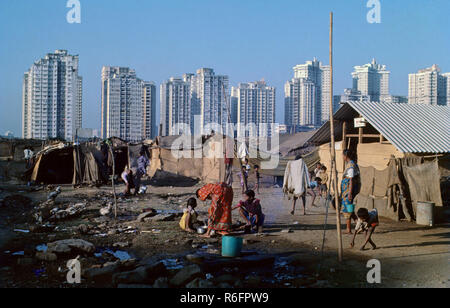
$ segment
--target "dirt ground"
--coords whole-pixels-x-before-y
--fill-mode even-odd
[[[30,231],[30,225],[35,223],[32,215],[35,206],[46,199],[48,192],[44,190],[32,191],[26,186],[0,184],[0,200],[13,200],[7,204],[0,205],[0,287],[67,287],[65,265],[68,258],[59,258],[55,261],[42,261],[35,258],[36,246],[59,240],[71,238],[83,239],[96,245],[96,255],[84,256],[80,259],[83,268],[99,267],[108,262],[114,262],[118,257],[104,251],[126,252],[131,259],[144,263],[161,261],[171,270],[175,271],[186,265],[186,255],[200,252],[213,258],[220,253],[220,238],[207,240],[181,231],[178,225],[179,216],[188,198],[193,197],[198,185],[193,187],[150,187],[145,195],[118,200],[118,219],[100,215],[99,210],[112,200],[112,189],[108,187],[88,187],[75,189],[68,185],[62,187],[62,194],[55,199],[58,206],[83,202],[86,206],[81,215],[52,223],[58,227],[50,231]],[[373,238],[379,249],[358,251],[364,236],[358,235],[355,248],[348,247],[352,236],[343,235],[344,261],[338,264],[336,255],[337,239],[335,212],[331,208],[327,219],[324,251],[321,250],[326,216],[325,200],[316,199],[316,206],[311,207],[309,197],[306,217],[301,215],[300,204],[295,215],[289,215],[291,202],[283,196],[281,189],[266,183],[257,197],[261,200],[266,219],[263,235],[244,234],[244,252],[276,256],[275,266],[268,268],[262,266],[245,273],[241,270],[231,273],[244,282],[241,286],[247,287],[256,282],[261,287],[449,287],[450,225],[446,224],[431,227],[423,227],[407,222],[396,222],[382,218]],[[368,269],[365,264],[371,259],[378,259],[381,263],[381,284],[368,284],[366,278]],[[169,221],[157,221],[150,219],[136,221],[137,216],[150,208],[157,210],[159,214],[167,215]],[[206,218],[208,204],[200,202],[198,209],[201,220]],[[80,287],[98,286],[84,278]],[[240,189],[235,187],[235,204],[240,200]],[[298,261],[286,264],[285,259],[294,255]],[[233,213],[233,223],[239,220],[238,214]]]

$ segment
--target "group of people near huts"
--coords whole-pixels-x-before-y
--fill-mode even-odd
[[[345,168],[341,181],[339,199],[340,210],[345,218],[346,226],[346,234],[353,235],[351,246],[353,248],[356,235],[363,232],[365,233],[365,240],[360,250],[364,250],[367,244],[371,245],[374,250],[376,246],[372,239],[372,235],[375,229],[379,225],[378,213],[376,209],[370,211],[365,208],[360,208],[355,214],[355,207],[354,200],[360,189],[360,173],[358,165],[356,163],[350,150],[343,150],[343,159],[345,163]],[[305,164],[299,155],[296,160],[288,164],[285,175],[283,189],[286,194],[293,198],[291,215],[295,214],[296,203],[298,199],[302,199],[303,211],[303,215],[306,215],[306,196],[311,195],[311,206],[315,206],[315,201],[317,196],[329,198],[327,183],[329,178],[326,167],[319,162],[313,172],[309,173]],[[352,220],[356,223],[354,232],[352,232]],[[330,203],[334,208],[334,202]]]
[[[147,168],[150,164],[149,160],[146,156],[144,150],[141,150],[137,159],[137,168],[135,174],[133,173],[132,169],[127,166],[120,176],[125,185],[125,189],[123,193],[126,197],[127,196],[131,195],[131,189],[135,190],[134,191],[134,195],[137,195],[140,191],[142,194],[141,185],[141,179],[146,173]]]
[[[182,229],[188,232],[196,232],[196,228],[201,225],[197,220],[198,215],[196,211],[197,199],[203,201],[210,201],[208,215],[207,232],[201,236],[209,237],[215,234],[228,235],[234,231],[232,221],[232,212],[237,210],[245,223],[243,229],[247,232],[262,232],[265,216],[262,211],[260,200],[256,198],[254,190],[245,190],[249,174],[252,169],[246,158],[242,166],[242,170],[239,174],[241,180],[242,198],[237,205],[233,206],[233,191],[231,181],[205,185],[196,191],[196,198],[190,198],[187,202],[184,212],[179,224]],[[360,188],[359,169],[349,150],[345,150],[342,155],[346,165],[342,178],[339,199],[340,209],[346,221],[346,234],[354,234],[351,244],[353,248],[356,235],[364,231],[366,235],[362,250],[369,243],[374,250],[376,246],[371,237],[379,222],[376,209],[370,211],[365,208],[361,208],[355,213],[354,199],[358,193]],[[290,173],[286,172],[284,181],[294,182],[294,190],[300,188],[300,193],[292,193],[293,200],[291,214],[295,215],[296,200],[301,199],[303,204],[303,214],[306,215],[306,196],[311,195],[311,206],[315,206],[316,196],[327,198],[328,192],[328,177],[327,168],[319,162],[312,173],[308,173],[307,169],[300,156],[296,158],[291,167]],[[135,174],[127,167],[121,175],[125,185],[124,195],[130,195],[132,188],[137,195],[141,186],[141,178],[146,172],[149,162],[142,150],[137,160],[137,169]],[[256,164],[253,168],[256,176],[256,182],[254,188],[259,194],[260,182],[260,175],[259,168]],[[355,232],[351,231],[352,220],[356,222]]]
[[[182,217],[179,224],[182,229],[188,232],[196,232],[195,230],[199,225],[197,219],[198,215],[195,209],[197,205],[197,199],[203,201],[210,201],[208,213],[208,219],[207,230],[203,237],[210,237],[215,234],[228,235],[234,231],[238,231],[233,227],[232,220],[232,211],[237,210],[242,218],[246,222],[243,228],[246,233],[256,232],[261,233],[265,218],[261,208],[260,200],[256,198],[254,190],[248,190],[244,192],[242,199],[237,205],[233,206],[233,188],[224,182],[213,184],[207,184],[196,191],[196,198],[190,198],[188,201]],[[241,225],[237,229],[242,230]]]

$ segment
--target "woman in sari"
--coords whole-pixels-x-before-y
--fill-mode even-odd
[[[351,229],[351,221],[352,219],[356,221],[357,218],[354,210],[355,206],[353,201],[355,196],[358,192],[359,183],[357,179],[359,178],[359,169],[356,163],[351,159],[349,150],[343,150],[343,158],[346,163],[346,168],[343,174],[341,186],[342,211],[346,220],[347,234],[352,234]]]
[[[204,237],[211,237],[211,231],[214,230],[222,235],[226,235],[231,231],[232,223],[231,209],[233,198],[233,191],[231,187],[224,183],[219,183],[215,184],[207,184],[197,191],[197,198],[204,201],[208,199],[212,201],[208,212],[209,216],[208,223],[208,230]]]

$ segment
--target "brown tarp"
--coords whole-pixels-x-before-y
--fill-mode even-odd
[[[72,184],[76,185],[85,184],[93,184],[102,183],[106,181],[107,177],[107,171],[106,167],[105,160],[101,151],[92,145],[80,145],[74,147],[73,150],[74,168]]]
[[[426,201],[433,202],[437,206],[443,206],[440,184],[440,173],[437,159],[431,162],[424,162],[423,157],[406,157],[399,159],[391,159],[388,166],[385,170],[378,170],[372,167],[360,167],[361,177],[361,190],[355,200],[357,208],[364,207],[370,209],[377,208],[381,216],[388,217],[395,220],[399,220],[405,218],[411,221],[415,221],[416,205],[418,201]]]
[[[413,166],[405,166],[403,169],[413,203],[415,209],[418,201],[424,201],[433,202],[437,206],[443,206],[442,201],[440,187],[440,174],[437,159],[432,162],[426,162],[422,164]]]

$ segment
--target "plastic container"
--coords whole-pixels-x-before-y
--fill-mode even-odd
[[[227,257],[236,257],[240,256],[242,248],[243,243],[243,239],[238,237],[227,236],[223,236],[222,239],[222,256]]]
[[[420,225],[424,225],[433,226],[434,224],[434,203],[430,202],[426,202],[418,201],[417,204],[416,223]]]

